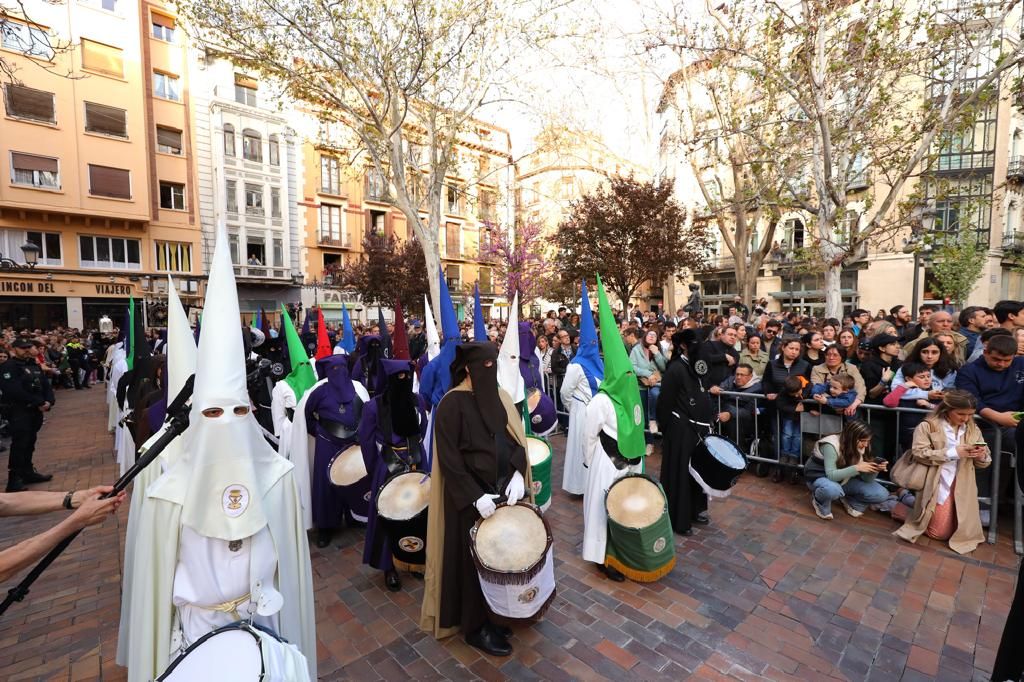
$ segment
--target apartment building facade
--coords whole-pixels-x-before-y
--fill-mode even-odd
[[[194,259],[199,244],[191,148],[192,134],[188,106],[188,72],[184,51],[172,12],[161,3],[129,3],[122,0],[76,0],[61,4],[28,2],[25,17],[9,16],[0,22],[0,58],[15,69],[15,79],[2,82],[3,110],[0,120],[0,256],[0,324],[34,328],[54,326],[91,327],[105,314],[119,322],[129,297],[143,300],[149,324],[159,325],[164,317],[167,286],[175,286],[187,303],[202,295],[202,271]]]
[[[901,197],[917,192],[922,196],[920,210],[923,233],[930,235],[969,227],[988,248],[984,268],[965,305],[987,305],[1002,298],[1024,299],[1024,243],[1020,219],[1024,183],[1023,96],[1004,83],[1001,90],[977,111],[973,123],[956,132],[941,133],[919,175],[908,180]],[[908,228],[900,234],[865,244],[845,265],[840,282],[844,310],[860,307],[873,312],[899,304],[945,303],[935,282],[931,252],[926,239],[915,241]],[[813,218],[800,211],[787,211],[770,237],[763,222],[752,237],[754,249],[772,239],[772,251],[757,274],[755,297],[769,300],[769,309],[798,309],[814,315],[824,311],[823,277],[795,256],[815,242]],[[682,95],[669,87],[658,110],[662,141],[658,174],[674,178],[679,201],[699,212],[705,204],[689,160],[677,143],[686,137],[681,118]],[[701,286],[707,312],[720,312],[739,293],[734,260],[722,242],[707,270],[692,276]],[[860,215],[888,188],[868,159],[855,159],[846,186],[847,208]],[[999,35],[999,43],[980,51],[977,63],[966,69],[966,87],[973,87],[971,79],[988,72],[998,54],[1018,45],[1022,18],[1019,8],[1009,15]],[[956,18],[958,11],[977,11],[976,3],[948,0],[948,16]],[[716,169],[699,159],[697,166],[708,168],[708,177],[729,178],[728,169]],[[686,284],[677,284],[673,296],[680,306],[687,298]],[[922,99],[940,94],[929,92],[922,81]]]
[[[404,214],[395,204],[393,187],[364,159],[350,161],[345,149],[352,149],[351,135],[341,124],[324,124],[307,114],[304,128],[303,163],[304,190],[300,207],[305,217],[301,259],[305,276],[302,300],[304,306],[320,306],[329,321],[340,322],[344,305],[355,320],[377,320],[377,307],[364,305],[357,293],[339,286],[344,269],[371,255],[365,248],[366,240],[394,237],[402,242],[414,237]],[[472,308],[473,285],[479,285],[485,317],[498,317],[508,302],[493,276],[494,268],[481,249],[481,239],[487,240],[487,224],[508,224],[512,218],[513,174],[510,137],[507,131],[482,122],[475,122],[473,129],[462,136],[457,146],[454,163],[446,180],[439,238],[440,261],[460,319]],[[417,148],[412,144],[410,175],[421,172],[416,162]],[[390,321],[391,310],[384,314]],[[420,217],[427,222],[426,211]]]
[[[298,207],[303,181],[302,144],[290,122],[296,115],[287,100],[269,84],[234,67],[231,62],[198,45],[190,51],[193,74],[192,98],[196,132],[196,172],[198,177],[199,213],[203,230],[203,264],[207,267],[213,253],[216,226],[224,224],[228,232],[242,315],[253,315],[263,308],[275,321],[279,317],[280,305],[298,303],[303,279],[299,254],[301,216]]]

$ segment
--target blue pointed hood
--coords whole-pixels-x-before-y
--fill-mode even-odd
[[[457,345],[461,337],[456,313],[447,284],[443,271],[440,275],[440,312],[443,338],[442,345],[450,341],[455,341]]]
[[[440,312],[444,338],[440,351],[424,368],[420,377],[420,394],[431,406],[436,406],[451,386],[451,376],[450,367],[455,357],[455,352],[460,343],[460,336],[457,319],[443,272],[440,277]]]
[[[580,364],[589,382],[592,394],[596,395],[598,388],[598,380],[604,380],[604,365],[600,353],[598,339],[591,309],[585,280],[583,280],[581,290],[581,299],[579,337],[579,345],[575,356],[569,364]]]
[[[484,342],[488,341],[486,326],[484,320],[478,284],[474,284],[474,342]]]
[[[346,354],[351,354],[355,351],[356,345],[355,339],[348,311],[347,306],[343,306],[343,333],[340,345]]]

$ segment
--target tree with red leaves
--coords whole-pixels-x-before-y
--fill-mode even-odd
[[[631,177],[612,177],[608,187],[602,187],[572,203],[570,216],[560,224],[554,239],[558,252],[557,267],[564,282],[577,282],[585,278],[591,281],[598,272],[607,286],[619,297],[625,310],[631,298],[643,283],[650,281],[659,287],[669,275],[679,278],[683,270],[698,271],[703,269],[711,252],[713,239],[705,221],[689,220],[685,210],[673,197],[673,183],[669,180],[641,181]]]

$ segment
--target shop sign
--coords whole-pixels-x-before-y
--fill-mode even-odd
[[[89,298],[93,297],[100,298],[110,297],[125,298],[139,293],[134,284],[124,283],[96,282],[96,280],[70,281],[55,279],[16,279],[0,278],[0,296],[64,296]]]

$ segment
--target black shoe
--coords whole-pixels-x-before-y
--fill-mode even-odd
[[[319,548],[325,548],[330,545],[333,534],[332,529],[318,529],[317,532],[316,546]]]
[[[600,567],[601,571],[611,580],[617,582],[622,582],[625,580],[625,576],[619,571],[613,567],[603,564]]]
[[[512,647],[506,640],[496,633],[492,632],[489,627],[483,626],[475,632],[466,636],[465,642],[473,647],[478,649],[489,655],[496,656],[509,656],[512,652]]]
[[[6,488],[6,493],[13,493],[25,491],[27,490],[23,482],[20,478],[13,476],[9,476]]]
[[[513,633],[511,629],[507,627],[499,625],[491,624],[489,622],[488,626],[492,631],[500,637],[507,640]]]
[[[693,523],[696,523],[702,525],[706,525],[710,524],[710,517],[706,511],[702,511],[693,519]]]
[[[400,577],[394,569],[385,571],[385,584],[387,589],[392,592],[396,592],[400,591],[402,586]]]
[[[695,533],[692,527],[681,530],[675,530],[676,534],[684,536],[691,536]]]
[[[769,472],[769,467],[767,463],[763,462],[756,462],[755,473],[758,477],[763,478],[768,476]]]
[[[776,466],[772,470],[771,477],[772,483],[780,483],[783,479],[783,468],[780,466]]]
[[[411,575],[415,578],[419,580],[423,580],[425,575],[421,572],[417,571],[411,571]]]
[[[799,469],[792,469],[789,474],[789,478],[788,479],[790,484],[799,484],[801,475]]]
[[[53,476],[48,474],[43,474],[32,468],[30,471],[24,472],[20,475],[23,482],[29,484],[44,483],[52,480]]]

